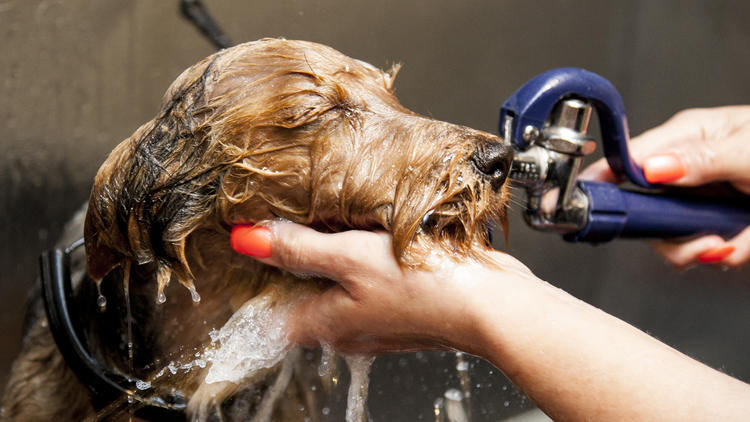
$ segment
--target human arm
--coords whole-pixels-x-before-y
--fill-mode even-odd
[[[750,110],[750,106],[731,106],[715,108],[684,110],[663,124],[646,132],[632,140],[630,144],[630,154],[636,163],[642,166],[647,179],[652,183],[663,183],[681,186],[696,186],[718,181],[730,182],[738,191],[750,195]],[[655,249],[674,265],[682,267],[698,262],[715,263],[739,268],[750,260],[750,227],[728,240],[716,235],[704,236],[684,242],[661,241],[652,243]],[[601,159],[590,166],[581,173],[580,178],[586,180],[596,180],[614,183],[618,182],[605,160]]]
[[[439,270],[401,268],[393,256],[389,234],[355,231],[333,234],[322,234],[308,228],[288,223],[278,223],[268,233],[268,257],[259,260],[294,272],[318,274],[339,282],[321,295],[308,297],[293,313],[290,322],[292,340],[305,344],[329,343],[343,352],[375,353],[430,348],[455,348],[483,357],[500,369],[547,413],[556,420],[738,420],[750,414],[750,386],[712,369],[682,354],[629,325],[581,301],[537,278],[519,261],[499,251],[485,251],[492,265],[443,258]]]

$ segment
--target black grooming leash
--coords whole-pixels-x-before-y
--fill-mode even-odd
[[[83,239],[79,239],[64,249],[56,248],[42,253],[40,261],[42,292],[50,330],[57,345],[66,363],[73,371],[82,383],[88,387],[91,392],[93,405],[98,411],[121,399],[129,396],[135,403],[134,415],[147,420],[168,421],[186,421],[185,412],[187,401],[184,395],[177,391],[159,394],[149,383],[108,368],[91,355],[82,341],[74,325],[69,303],[73,303],[73,295],[70,266],[72,252],[84,245]]]

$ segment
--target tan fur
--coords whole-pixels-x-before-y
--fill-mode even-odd
[[[93,411],[88,395],[88,390],[79,381],[65,364],[47,328],[47,318],[41,318],[32,327],[26,338],[19,358],[14,363],[3,398],[3,410],[0,419],[26,422],[62,420],[67,421],[82,420]]]
[[[170,298],[158,311],[179,322],[165,328],[152,347],[168,355],[178,349],[197,350],[206,342],[206,326],[218,327],[245,301],[274,285],[282,295],[298,295],[303,290],[325,288],[326,283],[313,279],[304,280],[256,263],[229,250],[229,228],[239,223],[260,223],[281,217],[326,231],[352,229],[385,229],[393,234],[394,253],[403,265],[421,266],[427,249],[438,246],[458,255],[478,257],[488,242],[485,226],[491,218],[503,224],[508,196],[505,186],[493,186],[471,163],[472,153],[503,141],[490,134],[420,116],[401,106],[391,90],[397,67],[387,73],[324,46],[308,42],[268,39],[240,45],[210,56],[181,74],[167,91],[159,114],[114,149],[96,176],[87,214],[85,233],[88,273],[97,282],[118,268],[132,268],[158,287],[151,299],[164,289]],[[309,390],[305,370],[296,369],[285,403],[304,403],[310,411],[316,404],[300,396]],[[168,289],[171,278],[190,288],[197,287],[202,297],[201,304],[192,307],[185,295]],[[181,387],[192,392],[201,386],[201,375],[179,380]],[[277,409],[276,417],[302,418],[290,405]],[[241,387],[232,386],[214,395],[214,406]]]

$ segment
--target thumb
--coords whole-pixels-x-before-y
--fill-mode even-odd
[[[277,267],[297,274],[313,274],[325,277],[337,282],[350,292],[355,290],[354,281],[357,275],[379,273],[389,270],[394,274],[401,270],[392,254],[391,237],[386,233],[355,230],[336,233],[321,233],[302,225],[289,222],[273,222],[269,225],[244,225],[232,227],[231,244],[235,251],[252,257],[263,263]]]
[[[303,225],[287,222],[274,222],[269,225],[237,225],[232,228],[230,241],[232,247],[235,251],[254,258],[259,261],[294,273],[311,274],[334,278],[335,266],[330,264],[337,256],[341,256],[345,251],[341,250],[341,242],[331,242],[331,234],[323,234]]]

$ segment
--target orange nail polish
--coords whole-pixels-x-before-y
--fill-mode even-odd
[[[239,225],[232,228],[230,240],[231,246],[236,252],[258,258],[267,258],[271,256],[271,249],[272,233],[268,227],[248,225]]]
[[[702,263],[715,263],[721,261],[735,251],[735,247],[731,245],[726,245],[716,248],[712,249],[702,253],[698,257],[698,261]]]
[[[680,179],[686,175],[686,170],[682,161],[678,155],[671,153],[651,156],[645,159],[643,165],[644,174],[646,179],[649,183],[660,183],[671,182]]]

